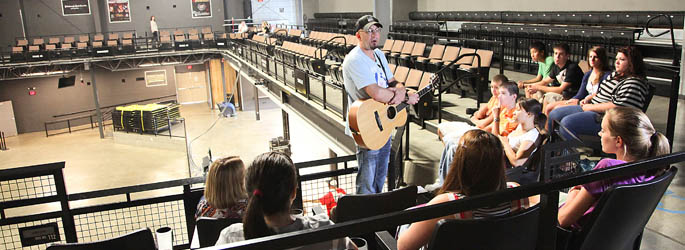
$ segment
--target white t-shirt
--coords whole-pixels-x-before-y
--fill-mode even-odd
[[[292,224],[279,228],[275,228],[274,231],[278,234],[316,228],[333,224],[325,213],[313,216],[296,216],[295,220]],[[219,238],[216,243],[217,246],[220,245],[236,242],[244,240],[243,223],[235,223],[226,228],[221,231]],[[315,249],[346,249],[353,246],[351,240],[346,237],[344,238],[336,239],[293,248],[292,249],[304,250]]]
[[[345,89],[348,94],[348,109],[356,100],[363,99],[367,99],[371,98],[363,88],[372,84],[377,84],[384,89],[388,87],[388,80],[393,78],[394,76],[388,65],[385,55],[378,49],[374,49],[374,59],[372,59],[363,52],[358,45],[346,55],[342,65],[343,69],[343,81]],[[351,135],[348,124],[346,127],[346,134]]]
[[[539,131],[535,128],[534,128],[518,136],[511,136],[511,135],[508,137],[510,146],[514,151],[518,151],[520,146],[523,141],[529,141],[534,143],[537,139],[539,135]]]
[[[158,27],[155,20],[150,20],[151,31],[154,32],[158,32]]]
[[[599,83],[595,84],[593,84],[588,80],[587,84],[586,85],[586,89],[588,93],[588,95],[591,95],[597,92],[599,85]]]

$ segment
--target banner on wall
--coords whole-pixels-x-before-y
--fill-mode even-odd
[[[107,0],[108,2],[109,23],[127,22],[131,22],[131,14],[130,9],[129,0]]]
[[[192,18],[207,18],[212,17],[211,8],[211,0],[191,0],[191,4]]]
[[[81,15],[90,15],[91,13],[90,14],[89,0],[61,0],[63,17],[64,16]]]

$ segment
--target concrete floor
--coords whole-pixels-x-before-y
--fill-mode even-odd
[[[29,133],[6,139],[10,150],[0,152],[0,169],[5,169],[59,161],[66,161],[65,176],[68,193],[75,193],[185,178],[202,174],[198,168],[189,166],[187,154],[183,151],[135,146],[114,142],[111,126],[107,126],[105,139],[100,139],[97,129],[46,137],[43,132]],[[257,155],[269,150],[268,142],[272,138],[282,135],[282,115],[279,107],[268,99],[260,98],[260,120],[256,120],[254,110],[247,101],[245,111],[238,112],[238,117],[218,119],[218,111],[212,110],[205,104],[182,105],[181,114],[185,118],[188,141],[193,141],[190,150],[194,161],[198,166],[210,148],[214,157],[238,155],[248,164]],[[685,228],[681,227],[685,217],[685,174],[682,167],[648,225],[643,240],[642,249],[685,249]],[[437,166],[443,146],[435,134],[412,123],[411,128],[411,161],[406,162],[405,181],[410,184],[424,185],[433,181],[437,174]],[[294,161],[299,162],[329,157],[329,148],[306,123],[294,116],[290,116],[291,140]],[[658,130],[665,131],[667,98],[655,97],[648,113]],[[685,113],[685,101],[680,100],[674,152],[685,150],[685,136],[682,132]],[[455,106],[473,106],[473,99],[460,99],[455,95],[447,95],[446,100]],[[519,80],[528,76],[507,71],[509,77]],[[72,204],[77,207],[110,200],[90,201]],[[183,134],[182,127],[176,126],[172,132],[178,135]],[[36,213],[44,209],[28,210]],[[27,211],[14,211],[18,215]]]

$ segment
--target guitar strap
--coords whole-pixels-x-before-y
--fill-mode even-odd
[[[375,51],[373,53],[376,58],[376,59],[380,65],[380,66],[383,71],[384,75],[386,79],[386,84],[387,82],[388,87],[394,87],[396,84],[396,82],[389,82],[389,79],[386,71],[385,70],[385,66],[380,58]]]

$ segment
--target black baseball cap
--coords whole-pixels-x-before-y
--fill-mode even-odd
[[[375,25],[381,28],[383,28],[382,24],[380,24],[379,20],[375,17],[371,15],[364,15],[357,20],[356,25],[356,30],[366,30],[370,28],[371,26]]]

